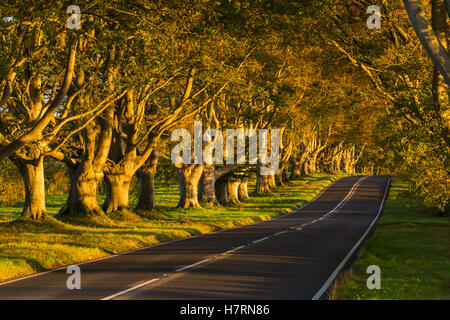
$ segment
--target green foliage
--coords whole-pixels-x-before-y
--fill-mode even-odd
[[[10,206],[15,205],[18,201],[23,200],[24,194],[24,188],[21,176],[19,172],[15,166],[8,160],[0,160],[0,205],[5,206],[9,205]]]

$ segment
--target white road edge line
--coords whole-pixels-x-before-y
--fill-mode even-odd
[[[387,183],[385,192],[381,203],[377,215],[362,236],[340,263],[328,279],[315,295],[313,296],[312,300],[318,300],[328,288],[334,280],[338,274],[347,262],[354,252],[365,238],[371,229],[378,219],[382,210],[389,188],[391,178],[389,178]]]
[[[205,259],[196,263],[186,266],[180,268],[175,270],[175,272],[180,272],[187,269],[194,267],[210,260],[209,258],[207,259]]]
[[[265,240],[269,239],[269,236],[265,236],[267,237],[264,237],[260,239],[253,241],[252,242],[252,243],[256,244],[254,243],[258,243]]]
[[[151,280],[140,284],[130,288],[117,293],[101,299],[102,300],[109,300],[121,295],[125,294],[129,292],[137,289],[146,285],[150,284],[159,280],[159,278],[156,278]]]
[[[242,246],[239,246],[233,249],[227,251],[221,254],[222,255],[226,255],[234,252],[245,247],[245,245],[240,245]]]

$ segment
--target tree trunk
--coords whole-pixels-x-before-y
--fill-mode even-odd
[[[239,205],[240,203],[238,196],[238,193],[240,182],[239,180],[234,180],[230,181],[230,179],[227,183],[228,203],[230,204]]]
[[[450,82],[450,58],[446,49],[438,40],[438,38],[429,24],[427,20],[425,11],[424,11],[420,0],[403,0],[405,8],[415,32],[428,55],[433,61],[448,85]],[[439,1],[443,4],[444,1]]]
[[[75,168],[69,168],[70,182],[70,187],[68,199],[65,205],[58,213],[58,217],[80,215],[98,215],[103,213],[98,203],[97,195],[98,185],[103,177],[103,172],[95,172],[90,162],[86,162]]]
[[[215,185],[216,181],[215,172],[215,165],[213,164],[211,165],[205,165],[202,176],[200,182],[200,200],[209,206],[213,206],[218,204],[215,193]]]
[[[289,182],[288,173],[288,164],[286,163],[284,164],[282,164],[279,170],[276,175],[276,179],[277,185],[282,186],[286,185],[284,184],[288,182]]]
[[[339,154],[339,155],[333,158],[332,161],[332,172],[341,172],[342,170],[341,165],[342,167],[342,155]]]
[[[275,176],[276,180],[276,184],[280,186],[284,186],[283,176],[285,171],[285,166],[283,163]]]
[[[248,194],[248,181],[246,180],[244,180],[240,182],[238,189],[238,194],[239,198],[241,201],[245,201],[250,200],[250,198]]]
[[[450,146],[450,139],[449,135],[450,131],[450,117],[449,104],[448,87],[438,69],[434,65],[433,76],[433,81],[432,85],[433,91],[433,96],[435,108],[435,117],[443,124],[441,134],[448,146]],[[448,51],[447,26],[447,11],[445,5],[445,1],[441,0],[432,0],[432,27],[434,32],[444,48]]]
[[[149,158],[144,166],[140,168],[139,173],[139,198],[138,203],[136,209],[141,210],[152,210],[156,209],[155,193],[155,189],[154,185],[157,166],[159,155],[159,149],[154,149],[151,154]]]
[[[45,196],[45,185],[44,174],[43,157],[41,156],[33,160],[26,160],[13,156],[9,158],[16,166],[22,175],[25,188],[25,201],[22,214],[22,217],[34,220],[39,220],[45,217],[46,213]]]
[[[219,202],[221,205],[226,206],[228,205],[228,192],[227,188],[228,182],[227,184],[227,179],[223,178],[221,178],[216,181],[215,188],[216,198]]]
[[[300,161],[296,161],[294,160],[292,164],[292,169],[290,177],[290,180],[295,179],[296,179],[300,178],[302,171],[302,164]]]
[[[316,173],[317,171],[317,158],[318,154],[316,153],[314,153],[310,158],[310,173]]]
[[[305,160],[302,164],[302,170],[301,174],[304,175],[309,175],[311,173],[310,169],[310,165],[308,160]]]
[[[180,200],[177,207],[182,208],[199,208],[201,207],[198,200],[198,187],[199,181],[203,171],[203,165],[198,165],[193,164],[189,165],[184,165],[180,168],[177,168],[177,176],[179,181],[180,189]]]
[[[152,210],[156,209],[155,193],[155,189],[154,185],[155,177],[156,172],[152,172],[152,171],[145,168],[141,168],[141,172],[139,174],[139,197],[136,209],[141,210]]]
[[[268,175],[269,184],[269,188],[272,189],[276,189],[277,187],[275,176],[276,175]]]
[[[287,183],[289,182],[289,178],[288,173],[289,175],[289,168],[287,164],[286,165],[282,173],[282,179],[283,183]]]
[[[99,205],[97,196],[98,186],[104,176],[103,170],[106,162],[111,143],[112,125],[114,114],[114,107],[109,107],[105,112],[105,117],[97,118],[95,123],[88,125],[81,133],[81,137],[84,143],[84,149],[81,155],[76,160],[65,158],[57,158],[64,162],[67,166],[70,178],[70,186],[69,195],[65,205],[58,213],[58,217],[81,215],[93,216],[94,215],[103,215],[103,212]]]
[[[103,210],[107,213],[113,212],[129,208],[129,191],[131,179],[132,177],[128,175],[124,174],[105,174],[105,180],[107,189],[105,202],[103,206]]]
[[[255,189],[255,193],[262,194],[269,194],[271,193],[270,186],[270,180],[268,175],[260,175],[258,172],[257,177],[256,185]]]

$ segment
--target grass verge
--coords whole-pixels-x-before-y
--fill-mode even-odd
[[[392,299],[399,300],[422,299],[450,299],[450,217],[438,217],[437,213],[425,208],[420,201],[415,200],[407,193],[407,185],[398,178],[394,178],[385,209],[374,234],[364,245],[351,269],[338,281],[331,295],[333,299],[349,300],[354,299]],[[367,278],[371,275],[366,273],[367,267],[371,265],[378,265],[381,270],[381,289],[369,290],[366,285]]]
[[[0,281],[41,271],[52,268],[76,263],[167,241],[234,227],[269,219],[289,212],[310,200],[324,188],[342,175],[318,175],[304,177],[276,190],[273,195],[267,196],[252,194],[251,200],[235,207],[188,209],[175,209],[178,199],[178,185],[158,185],[156,194],[159,211],[147,216],[134,215],[125,219],[121,216],[107,223],[83,224],[70,224],[52,218],[64,204],[66,196],[47,196],[48,219],[41,222],[32,222],[19,219],[21,211],[21,203],[13,207],[0,207]],[[137,201],[132,196],[132,206]]]

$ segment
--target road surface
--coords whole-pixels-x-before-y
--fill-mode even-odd
[[[375,227],[389,189],[389,178],[382,176],[345,177],[334,182],[312,201],[289,214],[270,220],[237,228],[165,243],[85,263],[78,264],[81,271],[81,289],[68,290],[66,282],[70,275],[65,267],[26,277],[0,283],[0,299],[203,299],[317,299],[326,297],[328,288],[338,273],[349,263],[361,244]]]

